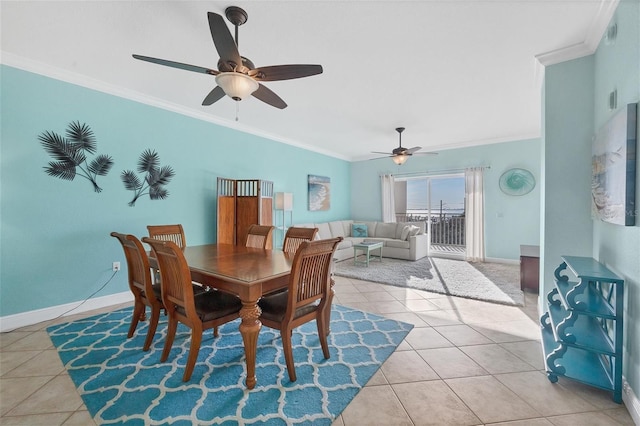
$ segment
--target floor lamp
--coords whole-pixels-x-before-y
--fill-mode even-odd
[[[293,219],[292,220],[293,202],[293,193],[277,192],[275,194],[276,225],[276,228],[282,231],[282,236],[281,245],[283,242],[284,236],[288,228],[286,218],[286,213],[289,212],[289,219],[288,226],[292,225]],[[277,219],[279,210],[282,212],[282,221],[279,225]]]

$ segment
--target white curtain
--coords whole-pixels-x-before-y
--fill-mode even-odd
[[[481,262],[485,261],[484,245],[484,207],[483,184],[483,167],[470,168],[465,170],[466,216],[465,228],[466,246],[466,261]]]
[[[381,175],[381,187],[382,209],[382,218],[383,222],[396,222],[395,212],[394,189],[395,183],[393,175]]]

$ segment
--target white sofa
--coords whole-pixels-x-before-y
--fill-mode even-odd
[[[427,256],[428,236],[425,232],[425,222],[406,222],[390,223],[366,221],[342,220],[333,222],[296,224],[295,227],[318,227],[318,239],[326,239],[338,237],[345,238],[338,247],[334,256],[337,261],[354,257],[353,245],[364,241],[383,242],[383,257],[411,260],[417,260]],[[367,228],[367,237],[353,237],[352,232],[352,224],[364,224]],[[406,238],[402,239],[406,231],[405,227],[418,227],[417,231],[413,228],[414,235],[408,234]]]

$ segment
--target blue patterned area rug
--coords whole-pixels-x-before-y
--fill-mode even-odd
[[[214,339],[212,330],[205,331],[198,359],[190,382],[181,382],[190,342],[188,329],[180,324],[169,359],[164,364],[159,361],[166,334],[166,318],[162,315],[151,349],[147,352],[141,351],[148,322],[140,322],[133,338],[126,338],[133,309],[128,308],[50,327],[47,330],[67,370],[95,421],[99,424],[156,425],[160,424],[201,425],[219,424],[232,425],[238,424],[267,425],[301,424],[330,425],[397,347],[414,326],[338,305],[333,305],[329,341],[331,358],[325,361],[318,338],[315,321],[294,329],[293,340],[297,382],[289,382],[279,332],[263,326],[259,334],[256,367],[257,386],[249,392],[244,385],[246,373],[241,335],[238,330],[239,319],[219,328],[219,337]]]

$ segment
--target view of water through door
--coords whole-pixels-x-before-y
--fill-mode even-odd
[[[427,223],[427,227],[430,238],[430,252],[434,254],[443,253],[462,256],[465,252],[465,183],[464,174],[449,174],[440,176],[419,177],[396,180],[396,217],[398,221],[423,221]]]

